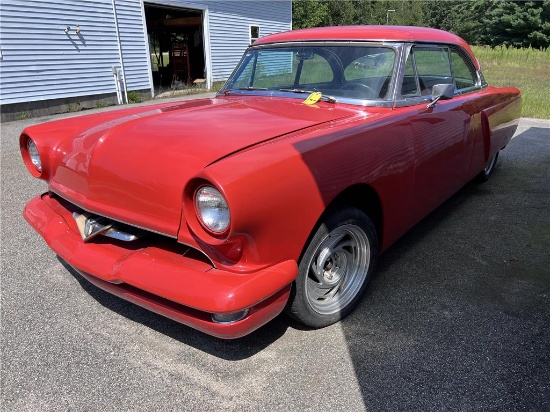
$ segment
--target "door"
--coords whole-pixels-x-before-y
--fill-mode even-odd
[[[468,172],[470,151],[468,150],[471,120],[476,113],[471,111],[472,105],[466,104],[470,97],[455,96],[452,100],[440,100],[434,108],[427,108],[427,100],[420,103],[411,118],[414,140],[415,161],[414,168],[414,215],[420,219],[444,201],[464,185]],[[454,56],[448,46],[414,46],[409,54],[404,75],[403,93],[415,98],[430,97],[432,87],[436,84],[452,84],[456,87],[452,62]]]

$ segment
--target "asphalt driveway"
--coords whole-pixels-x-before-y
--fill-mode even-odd
[[[384,411],[499,410],[550,410],[550,121],[522,119],[516,136],[502,153],[495,174],[488,184],[469,184],[410,231],[380,258],[378,270],[358,310],[342,323],[317,331],[304,330],[283,315],[250,336],[234,341],[223,341],[210,337],[111,296],[86,282],[56,258],[39,236],[25,222],[20,214],[26,201],[46,188],[44,184],[31,177],[20,160],[17,138],[23,127],[46,119],[31,119],[1,124],[1,410],[6,411],[58,411],[75,410],[106,411],[190,410],[290,411],[307,410]]]

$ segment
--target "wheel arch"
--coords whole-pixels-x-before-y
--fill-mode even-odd
[[[374,188],[367,184],[357,184],[347,188],[337,195],[327,206],[315,224],[305,244],[298,260],[299,270],[298,277],[293,281],[288,301],[285,310],[287,314],[307,326],[317,328],[327,326],[347,316],[355,307],[358,303],[367,286],[374,269],[380,248],[383,221],[382,216],[382,206],[379,195]],[[369,240],[366,244],[369,249],[369,262],[366,267],[365,278],[361,282],[361,286],[351,300],[336,312],[324,313],[318,311],[309,301],[305,277],[310,270],[303,271],[305,267],[309,268],[313,257],[321,247],[327,235],[336,227],[334,222],[340,222],[343,215],[345,220],[351,218],[357,220],[357,224],[362,226],[360,230]],[[359,211],[364,213],[369,219],[366,219]],[[325,319],[319,318],[325,315]],[[313,245],[314,249],[309,248]],[[327,256],[333,253],[329,252]],[[344,267],[348,267],[347,263]]]
[[[376,190],[371,186],[367,184],[356,184],[345,189],[336,196],[327,206],[324,211],[320,216],[307,239],[301,251],[300,258],[301,259],[311,240],[320,225],[328,214],[332,213],[340,208],[347,207],[354,207],[366,213],[374,224],[378,239],[378,249],[382,246],[383,224],[383,213],[381,200]]]
[[[350,206],[355,207],[365,212],[373,222],[377,232],[379,245],[380,246],[382,240],[383,218],[382,204],[379,195],[373,187],[367,184],[357,184],[347,188],[338,195],[328,206],[324,213],[326,213],[334,208],[345,206]]]

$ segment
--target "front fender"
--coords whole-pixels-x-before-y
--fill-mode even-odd
[[[308,236],[325,207],[316,182],[307,166],[290,145],[279,145],[276,153],[261,149],[230,157],[205,169],[186,189],[184,195],[184,205],[178,239],[182,243],[196,245],[214,261],[217,267],[244,273],[263,268],[287,260],[297,260]],[[196,181],[207,181],[215,185],[225,195],[231,214],[230,230],[224,237],[216,237],[206,232],[198,222],[192,201],[192,193],[197,185]]]

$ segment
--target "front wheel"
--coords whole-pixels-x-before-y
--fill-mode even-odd
[[[367,285],[376,263],[378,251],[378,237],[373,223],[365,213],[355,208],[348,208],[335,211],[325,218],[309,243],[299,264],[299,273],[293,288],[287,311],[291,316],[308,326],[318,328],[327,326],[340,320],[349,314],[357,305]]]

